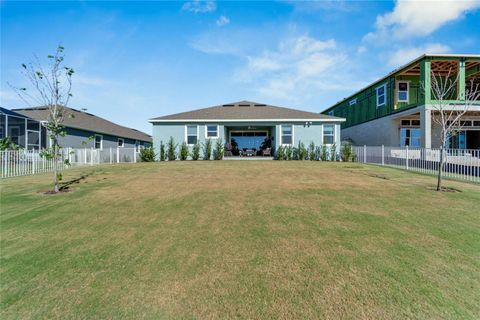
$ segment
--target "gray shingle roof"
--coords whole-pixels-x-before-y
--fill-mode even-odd
[[[86,130],[110,135],[120,137],[147,142],[151,142],[152,140],[151,136],[135,129],[125,127],[114,123],[102,118],[89,113],[70,108],[67,108],[68,114],[72,114],[74,117],[65,117],[64,126],[67,127]],[[47,121],[49,114],[47,107],[33,107],[35,108],[11,109],[15,112],[39,121]]]
[[[235,120],[239,121],[252,120],[296,120],[301,121],[310,120],[314,121],[317,120],[344,121],[344,119],[323,114],[298,110],[289,108],[275,106],[248,101],[241,101],[239,102],[231,103],[185,112],[153,118],[148,121],[152,122],[173,121],[177,120],[179,121],[188,120],[192,121],[207,120]]]

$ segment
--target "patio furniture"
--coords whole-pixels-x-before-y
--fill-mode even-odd
[[[271,152],[271,148],[266,148],[262,150],[262,156],[272,156]]]
[[[232,151],[233,149],[231,143],[226,143],[225,146],[225,151],[224,156],[233,156],[233,152]]]
[[[255,149],[246,149],[245,151],[245,155],[248,157],[255,156],[256,154],[256,153]]]

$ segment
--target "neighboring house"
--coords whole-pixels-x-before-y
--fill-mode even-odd
[[[63,125],[65,126],[66,136],[59,138],[59,143],[62,147],[81,148],[93,148],[97,149],[112,148],[139,148],[143,146],[150,146],[152,141],[151,136],[140,131],[119,125],[89,113],[70,108],[67,108],[67,113]],[[49,110],[45,107],[36,107],[32,108],[14,109],[8,112],[14,113],[18,116],[24,117],[24,123],[28,123],[28,139],[21,135],[18,137],[10,131],[5,134],[11,136],[14,142],[19,141],[21,146],[26,147],[21,141],[28,141],[27,145],[28,149],[36,149],[49,147],[51,142],[48,136],[44,125],[38,125],[41,123],[46,123],[49,115]],[[20,132],[24,131],[21,126]]]
[[[345,119],[326,115],[247,101],[235,102],[191,111],[154,118],[149,120],[153,126],[153,139],[154,147],[158,154],[160,142],[167,143],[172,136],[177,144],[186,142],[190,147],[197,142],[202,143],[207,139],[220,139],[233,149],[234,156],[238,152],[249,150],[253,150],[257,152],[266,147],[276,150],[281,145],[297,146],[301,140],[307,147],[312,141],[317,146],[324,144],[330,145],[335,144],[340,146],[340,125]]]
[[[0,139],[7,137],[10,137],[11,141],[22,148],[33,149],[39,149],[42,138],[44,141],[46,134],[46,129],[41,126],[40,122],[10,110],[0,107]]]
[[[384,77],[327,109],[322,113],[346,118],[346,122],[342,124],[342,137],[351,141],[357,145],[371,145],[404,146],[434,148],[440,146],[439,127],[432,120],[432,105],[436,102],[432,99],[431,88],[431,74],[445,76],[449,70],[453,70],[453,77],[459,76],[458,85],[450,103],[452,109],[465,104],[465,91],[472,79],[478,84],[480,80],[480,55],[425,54]],[[469,112],[462,118],[462,131],[450,139],[450,147],[462,149],[480,149],[480,100],[470,105]]]

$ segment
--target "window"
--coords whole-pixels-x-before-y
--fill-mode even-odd
[[[357,99],[356,98],[349,101],[349,106],[352,106],[356,104],[357,103]]]
[[[206,125],[206,138],[218,138],[218,125]]]
[[[281,125],[281,144],[286,145],[291,145],[293,142],[293,126],[291,125]]]
[[[122,147],[123,149],[124,145],[124,139],[122,138],[118,138],[118,141],[117,145],[118,147]]]
[[[334,132],[334,125],[323,125],[323,143],[326,144],[333,144],[334,142],[335,135]]]
[[[197,143],[198,139],[198,126],[196,125],[187,125],[186,128],[186,141],[188,145],[193,145]]]
[[[334,116],[334,111],[332,110],[333,111],[329,111],[327,114],[331,116]]]
[[[397,102],[409,102],[409,82],[403,81],[397,83]]]
[[[103,149],[103,136],[101,135],[95,134],[94,141],[94,145],[95,149]]]
[[[420,147],[420,129],[416,128],[401,128],[400,131],[400,146],[403,147],[407,146],[412,147]]]
[[[376,96],[377,108],[386,104],[386,84],[385,84],[381,86],[377,88],[376,89]]]

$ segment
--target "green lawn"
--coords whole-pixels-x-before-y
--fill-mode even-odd
[[[43,195],[51,180],[50,174],[1,180],[1,218],[0,319],[56,318],[175,318],[338,319],[479,319],[480,313],[480,186],[450,181],[446,185],[462,192],[437,193],[433,190],[435,178],[393,169],[357,164],[336,163],[261,161],[205,161],[88,167],[65,171],[65,180],[89,175],[71,188],[71,192],[58,195]]]

